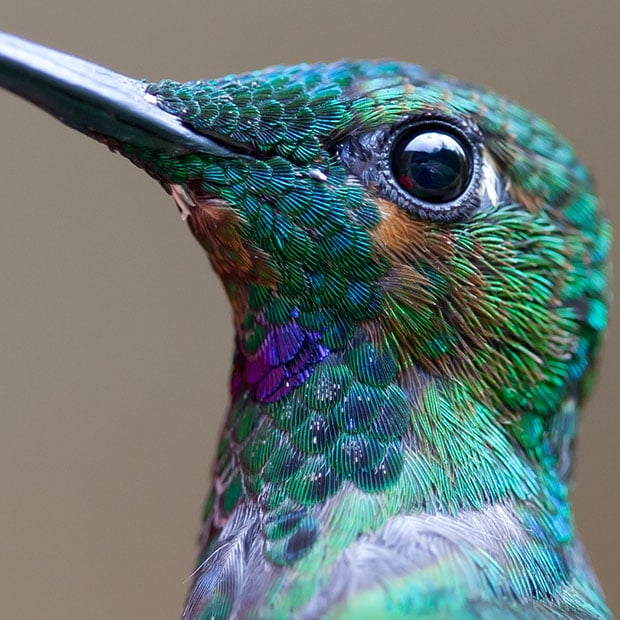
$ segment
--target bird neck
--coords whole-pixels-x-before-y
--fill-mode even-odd
[[[507,411],[481,402],[467,384],[432,375],[415,365],[403,369],[389,350],[376,347],[358,332],[341,351],[318,346],[312,331],[261,333],[259,340],[269,342],[270,355],[238,339],[232,383],[232,402],[218,452],[214,488],[207,502],[198,567],[206,574],[220,569],[215,559],[234,543],[259,549],[247,571],[291,576],[279,596],[292,609],[305,603],[297,579],[306,595],[321,591],[327,609],[338,588],[321,590],[320,575],[331,585],[345,575],[364,584],[369,560],[391,557],[383,584],[394,590],[385,597],[399,596],[402,589],[417,593],[421,611],[427,603],[457,592],[466,600],[480,598],[531,601],[543,597],[576,596],[599,602],[596,584],[587,570],[574,534],[563,467],[576,416],[574,401],[569,399],[543,431],[525,415],[515,421]]]
[[[456,515],[465,510],[482,510],[490,505],[509,504],[519,510],[523,521],[534,520],[544,525],[544,530],[557,541],[572,541],[573,529],[567,497],[566,470],[576,417],[575,401],[569,398],[545,427],[526,412],[517,417],[512,412],[481,402],[469,384],[430,374],[415,365],[403,369],[389,350],[380,350],[361,335],[354,336],[344,350],[332,350],[321,341],[320,333],[294,323],[273,327],[253,325],[238,340],[232,384],[232,404],[222,442],[218,474],[231,482],[220,496],[221,522],[240,499],[259,500],[275,513],[303,505],[305,512],[330,503],[339,495],[368,498],[386,514],[435,514]]]

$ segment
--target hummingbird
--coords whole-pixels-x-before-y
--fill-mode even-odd
[[[496,94],[412,64],[383,60],[280,66],[219,79],[144,82],[8,34],[0,34],[0,85],[124,156],[155,179],[171,197],[220,278],[231,305],[235,339],[229,410],[223,427],[201,529],[198,557],[182,619],[473,619],[611,618],[610,612],[575,530],[568,494],[580,411],[593,383],[596,356],[607,320],[610,225],[601,213],[590,175],[568,142],[546,121]]]

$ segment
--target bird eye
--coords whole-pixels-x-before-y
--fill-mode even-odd
[[[384,125],[366,133],[351,136],[339,144],[337,152],[348,171],[373,191],[419,219],[447,223],[458,221],[473,213],[484,204],[481,195],[484,163],[482,134],[477,126],[468,119],[449,116],[425,114],[409,118],[397,125]]]
[[[391,164],[393,175],[400,186],[413,197],[422,201],[435,204],[452,202],[461,196],[467,189],[472,178],[474,165],[472,150],[469,142],[464,137],[442,124],[422,123],[408,129],[395,141],[391,156]]]

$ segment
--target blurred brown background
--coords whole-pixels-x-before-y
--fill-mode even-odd
[[[179,616],[194,558],[195,542],[215,441],[226,405],[232,334],[225,297],[198,245],[190,237],[170,199],[148,177],[123,160],[9,94],[0,94],[0,618],[57,620],[170,620]],[[498,90],[552,120],[573,142],[598,179],[598,188],[610,216],[620,230],[617,202],[620,141],[618,127],[620,2],[325,2],[247,2],[112,0],[89,5],[81,0],[2,0],[0,28],[85,57],[136,77],[185,79],[217,76],[272,64],[352,57],[394,57],[428,66]],[[579,448],[575,497],[577,521],[612,607],[620,611],[620,592],[616,580],[620,558],[620,473],[618,469],[620,330],[616,324],[607,342],[598,388],[584,415]]]

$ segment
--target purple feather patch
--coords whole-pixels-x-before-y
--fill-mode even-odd
[[[312,331],[302,328],[294,319],[284,325],[266,325],[266,335],[258,350],[251,354],[244,351],[243,347],[239,346],[239,359],[231,386],[234,394],[242,385],[249,389],[254,400],[260,402],[274,402],[286,396],[291,390],[300,385],[309,377],[314,367],[329,354],[329,349],[320,343],[320,332]]]

